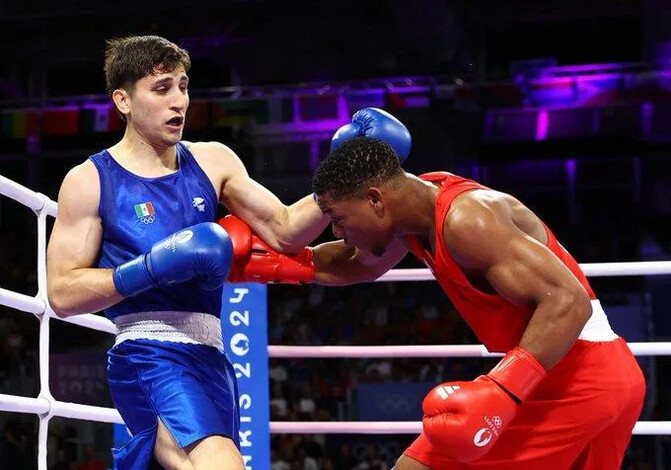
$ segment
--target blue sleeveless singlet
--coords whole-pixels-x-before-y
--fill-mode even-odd
[[[89,157],[98,170],[101,189],[99,212],[103,226],[103,239],[97,266],[101,268],[113,268],[149,251],[153,244],[181,229],[202,222],[212,222],[216,218],[218,198],[210,181],[191,153],[181,142],[176,145],[178,170],[172,174],[154,178],[147,178],[136,175],[124,169],[106,149]],[[163,311],[185,311],[205,313],[220,317],[222,288],[211,291],[201,289],[196,282],[190,281],[165,288],[155,288],[124,300],[106,310],[106,316],[111,320],[121,315],[140,312]]]

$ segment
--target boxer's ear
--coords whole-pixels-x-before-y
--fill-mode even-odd
[[[129,93],[123,89],[116,89],[112,94],[112,99],[118,111],[123,117],[125,121],[127,121],[127,117],[130,113],[131,109],[131,102]]]

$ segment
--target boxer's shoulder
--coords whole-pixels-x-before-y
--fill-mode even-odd
[[[222,159],[236,159],[238,158],[235,152],[228,146],[218,141],[204,141],[194,142],[182,141],[182,144],[189,150],[199,163],[203,162],[207,162],[211,160],[217,160],[220,164]]]
[[[224,171],[228,172],[233,171],[239,167],[245,168],[237,154],[228,146],[215,141],[209,142],[183,142],[185,146],[191,153],[200,166],[204,169],[207,174],[210,171]]]
[[[86,161],[74,167],[67,173],[62,182],[58,197],[59,209],[59,216],[70,214],[74,212],[82,214],[97,214],[100,197],[100,183],[97,169],[91,159]]]
[[[235,152],[229,147],[222,143],[213,141],[207,142],[183,142],[198,164],[212,181],[215,188],[219,188],[232,177],[239,175],[247,175],[247,171],[243,163]]]

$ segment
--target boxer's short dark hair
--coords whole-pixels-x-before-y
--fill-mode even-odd
[[[381,140],[367,137],[356,137],[342,143],[320,163],[313,177],[312,184],[314,193],[319,196],[327,194],[336,199],[341,199],[359,196],[362,191],[371,186],[378,186],[395,177],[403,174],[398,157],[390,145]]]
[[[104,67],[107,92],[111,95],[114,90],[122,88],[130,92],[137,81],[149,74],[171,72],[180,66],[187,70],[191,67],[189,53],[175,44],[162,37],[149,35],[147,36],[130,36],[122,38],[108,40],[105,55],[105,63]]]

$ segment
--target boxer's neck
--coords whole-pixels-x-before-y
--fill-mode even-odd
[[[403,177],[392,197],[392,205],[394,229],[397,236],[415,235],[429,239],[433,238],[435,231],[435,204],[438,187],[422,180],[413,175],[406,173]]]
[[[176,146],[155,146],[136,135],[128,135],[128,130],[123,139],[108,150],[118,163],[130,171],[144,177],[154,177],[163,176],[175,172],[177,169]]]

